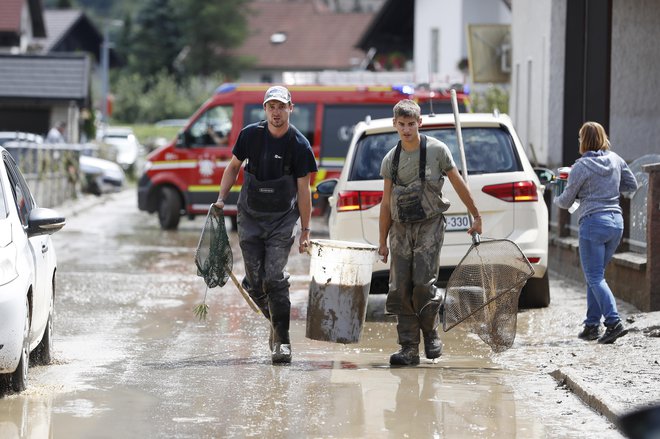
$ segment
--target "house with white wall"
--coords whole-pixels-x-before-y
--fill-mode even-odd
[[[468,24],[509,24],[512,18],[511,12],[504,2],[489,0],[414,0],[414,39],[413,61],[415,77],[419,83],[468,83],[469,79],[464,72],[459,69],[459,63],[468,57],[467,35],[466,31]]]
[[[518,129],[519,134],[528,151],[535,151],[539,163],[554,167],[572,164],[578,156],[578,130],[584,121],[593,120],[602,124],[608,132],[613,149],[629,162],[645,154],[660,153],[660,49],[660,2],[651,0],[512,0],[512,66],[513,70],[510,99],[510,112]]]

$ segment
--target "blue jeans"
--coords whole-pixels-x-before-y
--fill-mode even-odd
[[[587,312],[584,324],[590,326],[598,326],[602,316],[606,326],[616,325],[620,320],[614,296],[605,279],[605,269],[621,240],[623,233],[623,219],[621,214],[616,212],[599,212],[583,217],[579,225],[579,251],[582,267],[587,285]]]

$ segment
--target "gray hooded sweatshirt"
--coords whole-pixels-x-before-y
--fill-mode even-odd
[[[562,194],[554,198],[554,203],[561,208],[568,209],[577,198],[580,204],[577,211],[579,223],[584,216],[592,213],[612,211],[622,213],[619,203],[620,192],[634,192],[638,186],[634,175],[624,160],[613,151],[588,151],[579,159],[574,164],[569,175],[567,186]]]

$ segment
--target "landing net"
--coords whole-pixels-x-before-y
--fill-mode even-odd
[[[208,288],[221,287],[225,285],[228,280],[231,271],[233,267],[233,256],[225,225],[223,211],[213,205],[211,205],[195,254],[194,258],[197,269],[197,275],[203,278]]]
[[[501,352],[511,347],[515,339],[517,323],[518,301],[521,289],[534,273],[533,268],[518,246],[510,240],[499,239],[482,241],[472,245],[465,256],[454,270],[447,284],[442,315],[443,328],[445,332],[464,321],[469,325],[469,330],[475,333],[496,352]]]

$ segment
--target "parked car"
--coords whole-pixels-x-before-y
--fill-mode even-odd
[[[543,188],[525,153],[509,117],[498,114],[460,114],[470,188],[483,220],[483,238],[508,238],[518,245],[534,267],[535,275],[528,281],[521,294],[522,306],[538,307],[547,306],[550,301],[548,275],[548,211],[543,199]],[[329,234],[331,239],[358,242],[378,245],[379,213],[383,189],[380,167],[383,157],[399,140],[391,118],[358,123],[347,154],[345,165],[338,179],[329,179],[316,186],[319,193],[330,196]],[[451,207],[445,213],[447,226],[442,249],[439,285],[445,284],[454,268],[462,259],[471,244],[471,238],[466,232],[469,226],[467,211],[450,184],[446,181],[442,194],[451,201]],[[455,123],[452,114],[424,115],[420,132],[440,139],[447,144],[459,169],[462,165],[456,139]],[[386,293],[388,287],[389,265],[379,261],[373,266],[372,293]]]
[[[136,171],[137,163],[141,145],[130,127],[107,127],[102,132],[102,142],[112,146],[116,149],[116,161],[128,175],[133,175]]]
[[[82,191],[98,195],[115,192],[122,190],[126,179],[124,171],[118,164],[111,161],[85,155],[81,155],[79,159],[80,166],[80,170],[83,176]]]
[[[0,146],[2,146],[6,143],[11,142],[21,142],[43,144],[44,142],[43,136],[37,134],[17,131],[4,131],[0,133]]]
[[[56,254],[50,235],[59,230],[65,225],[65,219],[53,210],[38,207],[25,180],[12,157],[6,149],[0,148],[3,164],[0,170],[0,369],[0,394],[7,390],[19,392],[26,388],[30,359],[41,364],[48,364],[51,360],[53,336],[53,319],[56,264]]]

